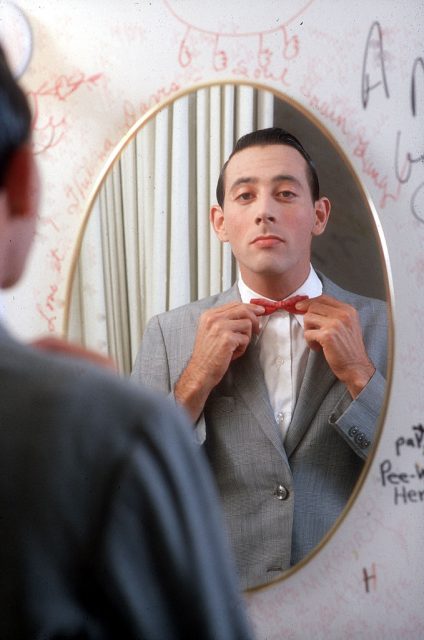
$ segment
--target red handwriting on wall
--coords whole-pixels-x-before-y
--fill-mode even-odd
[[[300,43],[298,34],[289,35],[288,24],[292,22],[312,4],[313,0],[308,1],[293,15],[277,19],[278,26],[272,28],[255,31],[243,32],[234,25],[232,30],[226,29],[215,30],[196,26],[183,17],[181,13],[181,7],[176,11],[168,0],[165,0],[165,4],[172,15],[184,28],[177,52],[177,59],[180,66],[186,68],[194,64],[196,60],[203,56],[205,51],[209,51],[209,63],[212,69],[218,72],[229,70],[236,75],[240,75],[258,80],[273,80],[289,87],[287,77],[288,69],[287,62],[299,56]]]
[[[69,202],[67,209],[68,213],[73,215],[78,213],[86,202],[96,175],[93,161],[85,158],[81,164],[75,169],[72,181],[73,182],[65,184],[65,195]],[[108,139],[104,144],[109,144]]]
[[[180,90],[181,86],[177,81],[173,81],[169,85],[160,87],[153,93],[149,95],[147,99],[142,101],[136,106],[129,100],[125,100],[123,106],[125,127],[129,128],[143,115],[152,108],[166,100]]]
[[[135,105],[129,100],[123,101],[123,116],[121,124],[117,128],[116,136],[106,138],[101,148],[92,155],[90,159],[86,158],[75,168],[71,182],[65,183],[65,196],[68,201],[67,212],[72,215],[78,214],[85,207],[98,171],[98,165],[104,163],[130,128],[148,111],[180,90],[181,86],[176,80],[167,85],[160,87],[146,99]]]
[[[362,137],[359,133],[357,139],[357,143],[353,151],[353,155],[361,160],[362,170],[364,174],[369,176],[374,185],[379,189],[382,195],[379,204],[381,208],[385,207],[388,200],[397,201],[400,195],[401,184],[397,183],[395,187],[389,185],[389,179],[386,173],[382,175],[381,170],[376,167],[370,156],[368,149],[371,141]]]
[[[210,50],[209,62],[212,69],[217,72],[229,70],[236,75],[240,75],[258,80],[272,80],[287,85],[288,61],[296,57],[299,52],[299,40],[297,35],[289,38],[284,27],[280,27],[276,34],[259,33],[249,36],[244,36],[245,41],[242,47],[238,47],[235,43],[228,41],[234,37],[217,34],[206,34],[193,31],[189,28],[180,44],[178,55],[178,61],[181,67],[187,67],[206,50]]]
[[[381,194],[379,205],[383,209],[389,200],[397,201],[400,195],[401,185],[394,179],[390,181],[389,176],[378,168],[372,158],[370,149],[371,140],[366,134],[363,128],[355,123],[352,111],[341,101],[333,100],[332,102],[321,98],[313,92],[311,78],[306,78],[301,88],[302,93],[308,100],[309,104],[313,111],[318,113],[337,127],[348,143],[354,156],[360,160],[362,172],[369,177]]]
[[[49,292],[45,299],[43,303],[38,303],[36,306],[37,311],[41,317],[46,323],[47,328],[48,332],[52,333],[55,332],[57,316],[55,313],[56,301],[56,296],[58,289],[57,285],[51,284],[49,287]]]
[[[60,228],[52,216],[40,216],[39,219],[39,224],[41,225],[48,226],[52,226],[55,231],[58,232],[60,231]]]
[[[32,107],[33,115],[33,149],[35,154],[40,154],[58,145],[69,128],[66,113],[61,113],[58,104],[66,103],[73,94],[83,86],[91,90],[97,87],[102,74],[98,73],[89,76],[79,71],[69,75],[61,75],[49,82],[44,82],[36,89],[29,91],[27,95]]]
[[[58,288],[56,285],[50,285],[50,292],[47,297],[46,302],[46,306],[50,311],[54,311],[55,307],[55,298]]]
[[[130,23],[115,23],[111,28],[111,35],[115,37],[123,43],[134,42],[142,42],[145,38],[146,33],[146,29],[139,24]]]
[[[54,248],[50,250],[50,256],[52,260],[52,269],[58,273],[61,273],[64,260],[65,256],[59,254],[59,250],[56,248]]]

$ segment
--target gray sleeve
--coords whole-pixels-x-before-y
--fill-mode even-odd
[[[386,391],[387,353],[388,336],[389,332],[387,312],[387,305],[383,301],[359,297],[361,304],[361,321],[365,346],[369,357],[376,369],[375,373],[359,395],[353,400],[347,390],[333,410],[329,421],[359,457],[366,459],[375,440],[376,430],[383,408]],[[357,306],[353,300],[353,306]]]
[[[172,393],[167,351],[158,316],[154,316],[148,323],[144,333],[142,342],[136,358],[131,376],[132,380],[138,384],[143,384],[149,388],[165,394]]]
[[[149,322],[144,333],[142,342],[131,374],[131,378],[135,383],[144,385],[151,389],[168,395],[171,400],[175,401],[173,393],[173,384],[171,387],[171,379],[168,356],[164,337],[158,316],[154,316]],[[206,439],[206,426],[203,412],[194,426],[195,437],[198,444],[203,444]]]
[[[379,371],[376,371],[366,386],[354,400],[350,400],[347,408],[344,408],[346,404],[346,397],[350,397],[348,390],[330,416],[330,421],[359,456],[365,459],[372,447],[377,423],[383,407],[386,385],[386,380]]]
[[[158,412],[146,412],[146,418],[151,424],[134,438],[113,484],[110,503],[106,510],[104,533],[98,547],[97,565],[111,601],[120,604],[125,628],[132,631],[126,638],[187,638],[248,640],[252,636],[235,576],[235,568],[229,550],[214,485],[201,450],[193,445],[185,422],[172,407],[164,406]]]

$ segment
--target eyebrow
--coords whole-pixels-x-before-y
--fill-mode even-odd
[[[292,175],[288,174],[280,174],[273,177],[271,181],[273,183],[286,182],[290,182],[302,188],[302,185],[298,178]],[[246,176],[248,177],[239,177],[232,185],[229,190],[230,193],[239,186],[243,184],[254,184],[258,183],[259,179],[255,177]]]

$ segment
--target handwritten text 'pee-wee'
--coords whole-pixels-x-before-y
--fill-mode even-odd
[[[408,434],[398,437],[395,442],[394,447],[395,453],[394,462],[388,458],[382,461],[380,465],[380,477],[383,487],[393,490],[393,499],[395,505],[404,505],[412,503],[424,503],[424,426],[421,424],[412,426]]]

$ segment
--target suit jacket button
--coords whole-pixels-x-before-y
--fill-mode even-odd
[[[353,436],[358,433],[358,427],[354,426],[349,429],[348,434],[351,436]]]
[[[335,413],[331,413],[328,419],[328,422],[331,424],[335,424],[337,420],[337,417]]]
[[[363,433],[363,432],[359,431],[354,437],[354,441],[362,448],[363,442],[365,441],[365,437]]]
[[[275,495],[276,495],[279,500],[286,500],[289,495],[289,491],[282,484],[278,484],[275,489],[274,494]]]
[[[364,449],[368,447],[370,443],[370,441],[366,439],[365,435],[361,431],[360,433],[356,435],[354,439],[358,445],[361,449]]]

